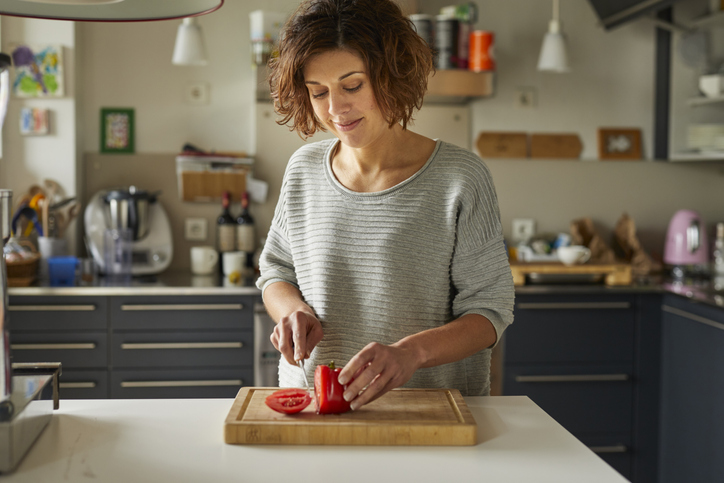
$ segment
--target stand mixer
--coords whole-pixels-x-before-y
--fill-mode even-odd
[[[172,232],[168,217],[162,206],[157,201],[158,193],[151,193],[131,186],[127,188],[120,188],[101,191],[91,197],[84,214],[84,222],[89,251],[104,275],[118,273],[119,265],[126,265],[125,271],[130,264],[130,274],[136,276],[157,274],[168,268],[172,260],[173,254]],[[127,256],[131,259],[118,264],[117,254],[109,254],[106,235],[108,230],[126,230],[130,232],[130,252]]]

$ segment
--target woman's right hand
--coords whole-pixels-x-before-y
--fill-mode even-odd
[[[279,321],[271,334],[270,339],[276,349],[281,353],[288,363],[295,365],[297,361],[307,358],[316,345],[323,339],[323,332],[320,321],[312,314],[298,309],[287,316],[281,317]]]

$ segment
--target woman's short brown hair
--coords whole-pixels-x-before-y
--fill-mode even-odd
[[[420,109],[427,86],[428,75],[433,71],[432,51],[428,44],[417,34],[412,23],[392,0],[306,0],[298,8],[282,29],[277,54],[269,63],[271,92],[276,111],[283,117],[277,122],[307,137],[319,130],[325,131],[323,124],[316,118],[304,80],[303,67],[310,57],[330,50],[345,49],[358,54],[365,63],[377,104],[391,127],[400,121],[405,129],[415,108]]]

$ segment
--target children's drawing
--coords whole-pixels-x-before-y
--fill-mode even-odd
[[[62,46],[56,45],[38,46],[18,45],[12,48],[12,57],[15,73],[15,78],[13,84],[13,96],[26,98],[39,97],[64,97]]]

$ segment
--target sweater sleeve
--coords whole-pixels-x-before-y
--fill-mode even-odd
[[[282,186],[281,192],[263,250],[259,261],[260,275],[256,283],[257,287],[262,291],[262,295],[267,286],[273,283],[283,281],[299,287],[295,270],[293,258],[287,235],[286,224],[286,179]]]
[[[489,171],[482,161],[478,160],[480,168],[469,179],[471,183],[464,192],[458,217],[456,242],[451,267],[451,277],[454,288],[453,315],[457,318],[467,314],[479,314],[489,319],[493,325],[497,334],[496,345],[505,329],[513,320],[514,288],[512,275],[504,243],[496,192]]]

